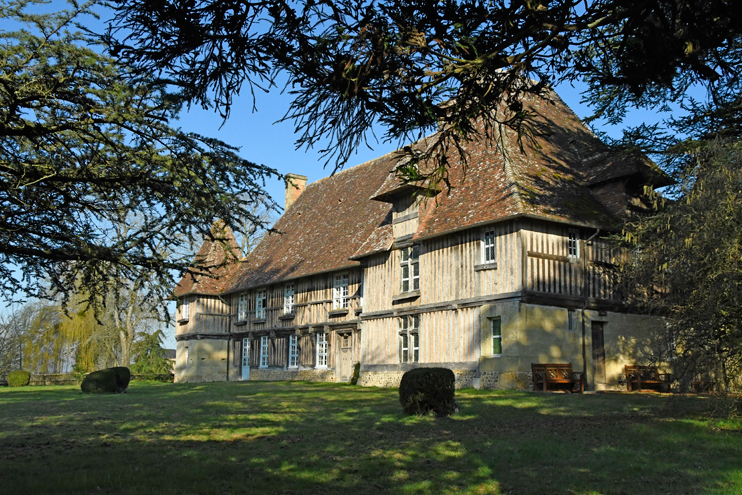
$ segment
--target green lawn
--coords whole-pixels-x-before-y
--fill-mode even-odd
[[[461,413],[447,419],[402,416],[396,389],[367,389],[334,384],[264,383],[167,384],[132,382],[126,395],[84,396],[77,387],[50,387],[0,388],[0,491],[3,495],[59,493],[90,494],[332,494],[389,493],[410,494],[449,493],[588,494],[742,494],[742,420],[714,419],[730,417],[717,399],[646,394],[618,394],[582,395],[511,392],[457,391]]]

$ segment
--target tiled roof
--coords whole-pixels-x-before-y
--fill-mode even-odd
[[[211,231],[213,239],[206,239],[203,243],[195,258],[195,264],[205,267],[215,267],[210,271],[195,271],[184,275],[174,290],[174,296],[178,297],[188,294],[217,295],[225,291],[229,286],[233,276],[239,267],[237,260],[241,254],[239,247],[233,233],[229,227],[225,226],[223,222],[217,220],[212,227]]]
[[[390,205],[371,200],[369,195],[378,188],[394,167],[395,162],[393,153],[385,156],[348,169],[308,185],[305,190],[277,222],[274,228],[278,233],[268,233],[242,265],[229,290],[238,290],[259,286],[316,273],[360,265],[349,258],[365,243],[375,246],[379,227],[383,232],[386,224],[391,224]],[[381,239],[381,246],[388,248]]]
[[[537,115],[540,132],[535,137],[535,148],[527,145],[525,154],[520,151],[516,133],[508,129],[491,142],[477,140],[466,144],[467,158],[466,171],[457,155],[449,156],[451,189],[442,191],[421,205],[416,239],[425,238],[522,215],[592,227],[609,228],[621,221],[591,194],[590,186],[629,175],[639,176],[655,185],[667,179],[653,163],[644,157],[618,159],[579,119],[556,94],[551,92],[549,100],[531,98],[523,106]],[[401,187],[393,171],[399,162],[400,153],[392,153],[310,184],[274,226],[275,232],[266,235],[249,257],[224,274],[228,282],[201,282],[205,290],[237,291],[318,273],[359,265],[359,258],[374,253],[389,250],[393,242],[390,198],[410,187]],[[417,142],[414,147],[429,146],[435,135]]]

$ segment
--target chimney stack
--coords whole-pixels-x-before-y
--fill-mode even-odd
[[[302,193],[305,189],[308,177],[296,174],[290,173],[285,175],[285,182],[286,186],[285,193],[285,211],[287,211],[290,207]]]

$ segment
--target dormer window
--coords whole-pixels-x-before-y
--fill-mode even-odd
[[[579,233],[575,230],[570,230],[568,233],[568,257],[571,259],[575,259],[579,258]]]
[[[416,291],[420,289],[419,247],[418,244],[413,246],[404,248],[401,251],[401,292],[405,292]]]

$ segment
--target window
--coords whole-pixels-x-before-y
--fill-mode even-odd
[[[288,367],[293,368],[298,367],[298,337],[295,335],[289,335],[289,358]]]
[[[482,246],[482,250],[483,254],[482,261],[484,263],[496,263],[495,250],[495,234],[494,230],[493,230],[483,232]]]
[[[570,332],[575,330],[574,310],[568,310],[568,329]]]
[[[181,315],[181,320],[188,320],[190,315],[190,297],[185,297],[181,299],[180,309]]]
[[[250,342],[249,338],[244,338],[242,342],[242,367],[249,367]]]
[[[413,247],[403,248],[401,254],[402,258],[401,265],[401,291],[404,292],[415,291],[420,289],[419,275],[419,246],[411,246]]]
[[[490,325],[492,345],[492,357],[498,357],[502,355],[502,345],[501,322],[501,318],[490,318]]]
[[[255,315],[256,319],[266,319],[266,289],[261,289],[256,292],[256,310]]]
[[[185,359],[184,368],[186,368],[188,367],[189,357],[189,348],[187,347],[185,347]]]
[[[574,259],[579,258],[579,235],[577,231],[571,230],[568,234],[568,257]]]
[[[317,341],[317,367],[327,368],[328,364],[328,347],[327,334],[323,333],[318,333],[316,337]]]
[[[245,292],[239,295],[238,303],[238,307],[237,322],[243,322],[247,320],[247,293]]]
[[[404,316],[400,318],[400,329],[399,333],[400,337],[400,363],[414,363],[419,362],[419,315],[412,316]]]
[[[347,273],[335,275],[334,279],[333,304],[333,309],[341,309],[348,308],[349,304],[349,282]]]
[[[294,312],[294,284],[286,284],[284,287],[284,291],[283,314],[290,314]]]
[[[269,341],[269,336],[262,336],[260,343],[260,365],[259,363],[260,368],[268,368]]]

